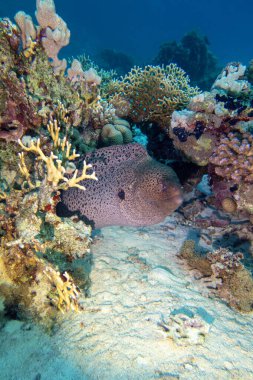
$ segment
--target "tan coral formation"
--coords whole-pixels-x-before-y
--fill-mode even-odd
[[[24,54],[28,57],[34,53],[33,48],[36,41],[41,40],[42,45],[45,50],[47,55],[52,61],[52,65],[56,74],[66,71],[67,63],[66,59],[61,60],[58,58],[58,54],[62,47],[68,45],[70,37],[70,32],[64,20],[56,13],[54,1],[52,0],[37,0],[36,3],[37,8],[35,14],[37,20],[39,24],[39,28],[34,26],[31,16],[21,11],[15,15],[15,19],[21,31]]]
[[[111,95],[110,100],[117,110],[117,98],[121,101],[127,102],[130,106],[128,115],[133,122],[155,122],[164,127],[168,128],[170,119],[172,112],[176,109],[185,107],[188,103],[191,97],[198,93],[198,89],[190,86],[188,77],[183,70],[179,68],[176,64],[171,64],[165,67],[153,66],[145,66],[143,69],[139,67],[135,67],[124,77],[120,81],[116,81],[111,84]]]
[[[197,278],[203,278],[203,282],[209,290],[210,294],[216,295],[228,303],[232,307],[243,312],[251,312],[253,308],[253,280],[250,273],[241,262],[243,255],[242,253],[233,253],[224,248],[220,248],[205,255],[196,254],[195,242],[191,240],[186,240],[181,249],[179,257],[184,260],[191,269],[201,274],[201,276],[197,275]]]
[[[56,14],[55,6],[53,0],[37,0],[36,4],[37,8],[35,14],[41,28],[45,30],[45,36],[42,37],[42,44],[48,56],[48,57],[52,59],[52,65],[56,73],[63,71],[64,72],[67,66],[67,62],[66,59],[60,60],[59,61],[58,54],[62,47],[68,45],[70,37],[70,32],[66,24],[62,18]]]

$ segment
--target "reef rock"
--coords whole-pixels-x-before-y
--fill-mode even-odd
[[[182,198],[180,186],[176,175],[172,169],[153,160],[142,146],[138,144],[126,144],[128,145],[114,146],[100,149],[95,152],[89,154],[85,157],[87,162],[91,164],[95,170],[98,181],[85,181],[86,192],[77,188],[72,188],[62,193],[62,201],[58,206],[57,210],[59,216],[65,216],[76,213],[87,218],[98,228],[111,225],[132,226],[141,226],[155,224],[161,222],[165,217],[173,212],[182,203]]]

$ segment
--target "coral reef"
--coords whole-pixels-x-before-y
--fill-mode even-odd
[[[252,312],[253,290],[253,279],[250,273],[241,262],[243,255],[242,253],[233,253],[225,248],[220,248],[205,255],[196,253],[195,246],[195,242],[191,240],[187,240],[182,247],[179,257],[187,262],[189,268],[199,273],[195,278],[202,279],[203,285],[209,289],[209,293],[218,296],[225,301],[232,307],[243,312]]]
[[[42,139],[35,139],[26,134],[19,143],[22,149],[28,153],[29,157],[25,157],[24,152],[19,152],[19,162],[14,163],[12,179],[6,182],[0,206],[1,247],[0,252],[0,270],[3,274],[0,286],[1,291],[7,310],[16,306],[19,316],[32,317],[47,325],[53,322],[57,315],[57,309],[62,311],[75,310],[79,308],[78,299],[79,291],[75,284],[71,274],[65,271],[61,273],[49,262],[43,259],[42,253],[53,257],[56,253],[62,255],[62,261],[66,263],[65,267],[74,274],[74,270],[71,267],[71,261],[84,256],[89,252],[91,228],[82,222],[74,219],[65,220],[58,217],[55,212],[56,206],[59,201],[59,188],[77,187],[84,191],[85,187],[79,182],[88,179],[96,179],[94,172],[89,173],[91,166],[84,163],[80,177],[74,165],[70,165],[72,160],[80,156],[73,150],[66,136],[60,138],[62,131],[58,122],[55,120],[48,123],[48,137],[41,135]],[[37,155],[38,159],[34,161],[31,154]],[[16,154],[18,144],[15,149],[11,154]],[[10,158],[5,156],[5,161]]]
[[[101,69],[85,56],[69,59],[59,59],[60,49],[69,43],[70,32],[65,22],[56,12],[53,0],[37,0],[36,18],[39,25],[34,25],[31,16],[21,11],[15,15],[16,26],[8,19],[0,19],[0,275],[0,293],[7,309],[19,316],[31,317],[49,324],[57,319],[57,311],[80,310],[79,298],[80,292],[88,282],[84,272],[74,264],[85,257],[90,251],[92,229],[87,220],[97,227],[111,225],[142,226],[160,222],[182,204],[182,192],[177,175],[168,165],[172,157],[181,160],[179,167],[180,177],[186,181],[185,187],[194,188],[205,174],[207,193],[182,207],[181,214],[192,223],[200,216],[207,202],[239,218],[243,217],[253,221],[253,153],[252,142],[253,115],[252,62],[248,68],[237,62],[228,64],[215,81],[210,92],[200,93],[198,88],[190,86],[189,78],[183,70],[169,59],[173,49],[191,60],[194,50],[200,71],[192,67],[190,75],[202,83],[216,64],[208,49],[206,41],[193,33],[186,35],[180,45],[167,45],[168,66],[131,67],[131,61],[123,55],[106,50],[99,57],[111,65]],[[194,254],[194,245],[187,242],[180,257],[185,258],[191,268],[196,268],[214,284],[214,293],[239,310],[248,311],[252,309],[252,278],[241,262],[242,254],[232,254],[228,249],[220,249],[201,257]],[[169,319],[167,326],[169,335],[180,344],[200,344],[208,331],[208,326],[196,316],[188,317],[180,314]],[[156,162],[140,144],[133,144],[133,130],[136,139],[145,133],[147,148],[167,164]],[[229,224],[228,219],[219,220],[211,215],[210,220],[200,222],[215,226]],[[113,68],[124,71],[125,77],[116,80]],[[60,215],[59,211],[64,205],[68,215]],[[105,147],[94,152],[100,145]]]
[[[253,210],[251,201],[252,187],[251,175],[252,169],[252,136],[253,114],[252,110],[253,98],[253,89],[246,76],[247,68],[239,63],[230,63],[224,69],[213,84],[211,92],[205,92],[192,98],[187,110],[173,112],[170,128],[170,135],[176,148],[182,152],[184,158],[200,166],[205,166],[207,171],[216,201],[216,206],[230,213],[237,213],[250,218]]]
[[[209,49],[209,43],[207,37],[201,36],[196,31],[191,31],[182,38],[180,42],[172,41],[162,44],[158,53],[158,54],[154,60],[154,65],[163,65],[165,66],[171,63],[175,63],[185,71],[189,76],[193,84],[196,85],[203,90],[209,90],[218,74],[219,70],[216,59]]]

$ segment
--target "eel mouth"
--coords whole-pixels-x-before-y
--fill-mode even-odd
[[[183,203],[183,198],[181,193],[174,195],[173,196],[169,198],[169,200],[175,207],[176,210],[180,205],[181,207],[182,201]]]
[[[180,188],[176,187],[176,188],[171,189],[166,200],[168,202],[172,205],[173,205],[173,209],[176,210],[183,202],[183,196],[182,192]]]

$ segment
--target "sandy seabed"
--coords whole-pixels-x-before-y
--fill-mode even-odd
[[[244,380],[253,379],[253,314],[243,315],[231,309],[220,300],[208,297],[200,282],[192,279],[191,273],[187,272],[177,256],[183,243],[193,232],[190,226],[183,226],[177,223],[177,216],[171,216],[162,224],[143,228],[109,227],[101,229],[95,237],[91,252],[92,262],[90,274],[91,284],[89,297],[81,300],[85,311],[65,314],[60,327],[53,336],[46,335],[38,326],[18,321],[8,321],[0,332],[0,379],[11,380],[96,380],[119,380],[178,379],[182,380],[213,379],[237,379]],[[171,314],[183,310],[199,316],[208,322],[210,329],[203,344],[181,346],[171,339],[161,325]]]

